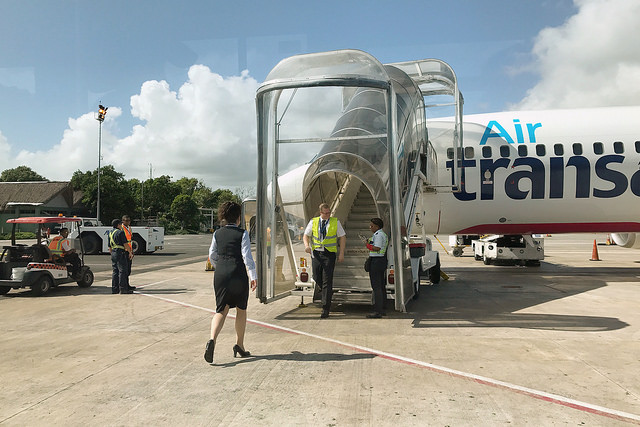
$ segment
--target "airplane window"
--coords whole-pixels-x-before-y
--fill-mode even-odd
[[[603,154],[603,144],[600,142],[595,142],[593,145],[594,154],[600,155]]]
[[[509,146],[507,145],[503,145],[501,146],[500,147],[500,153],[501,157],[509,157],[509,151],[510,153]]]
[[[474,148],[472,147],[465,147],[464,152],[465,156],[463,156],[467,159],[472,159],[474,156]]]
[[[528,153],[527,146],[525,145],[519,145],[518,148],[518,155],[521,157],[526,157]]]
[[[572,146],[574,155],[582,155],[583,152],[581,143],[574,143]]]
[[[563,145],[561,144],[555,144],[554,147],[554,154],[558,156],[562,156],[564,154]]]
[[[447,149],[447,158],[449,159],[453,159],[454,155],[453,147],[452,149],[451,147]]]
[[[614,151],[616,154],[620,154],[624,153],[624,147],[623,143],[619,141],[615,141],[613,145],[614,149]]]
[[[486,146],[482,147],[482,154],[483,158],[491,158],[492,156],[492,151],[490,146]],[[639,153],[638,149],[640,149],[640,141],[639,141],[637,142],[636,143],[636,149]]]
[[[640,153],[640,141],[635,141],[635,149],[636,153]]]
[[[546,149],[545,145],[541,144],[537,144],[536,147],[536,152],[537,156],[545,156],[546,154]]]

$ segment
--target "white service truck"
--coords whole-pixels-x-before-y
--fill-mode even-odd
[[[539,266],[542,259],[544,259],[544,239],[530,235],[490,235],[477,240],[473,240],[472,244],[474,251],[475,260],[482,260],[485,265],[498,262],[512,262],[530,266]]]
[[[95,218],[82,218],[82,232],[79,234],[82,239],[85,254],[89,254],[108,253],[109,233],[114,229],[110,226],[104,226]],[[132,226],[132,247],[134,254],[152,253],[164,248],[164,227]],[[76,238],[79,236],[70,234],[69,238]]]

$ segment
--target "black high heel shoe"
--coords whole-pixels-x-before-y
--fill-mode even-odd
[[[213,363],[213,358],[215,345],[215,341],[211,339],[207,342],[205,351],[204,358],[208,363]]]
[[[250,356],[252,354],[248,351],[241,349],[237,344],[233,346],[234,359],[238,353],[239,353],[242,358]]]

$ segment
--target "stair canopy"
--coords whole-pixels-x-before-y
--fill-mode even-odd
[[[385,223],[385,230],[390,237],[389,258],[395,269],[395,292],[396,309],[403,311],[413,292],[408,242],[420,179],[428,144],[423,96],[417,83],[403,71],[391,65],[383,65],[367,53],[355,50],[338,51],[294,56],[281,61],[271,72],[258,90],[256,99],[258,119],[258,156],[257,232],[258,295],[264,303],[276,298],[292,288],[300,269],[299,260],[306,255],[296,235],[289,232],[292,223],[299,230],[312,217],[318,215],[318,204],[326,202],[345,227],[348,236],[363,225],[355,222],[369,221],[361,218],[354,222],[351,213],[363,185],[376,205],[368,214],[381,217]],[[365,257],[366,252],[347,243],[347,251]],[[345,285],[353,280],[334,280],[334,291]]]

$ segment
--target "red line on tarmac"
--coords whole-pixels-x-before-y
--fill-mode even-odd
[[[364,353],[373,354],[388,360],[424,368],[437,373],[442,373],[484,385],[511,391],[516,393],[581,411],[639,425],[640,425],[640,416],[575,400],[561,396],[501,381],[432,364],[377,350],[301,331],[256,320],[247,319],[248,323],[283,332],[310,337],[335,344]],[[193,308],[215,314],[215,310],[206,308],[175,300],[150,294],[146,294],[134,291],[138,294],[173,303],[184,307]],[[232,314],[227,317],[236,318]]]

